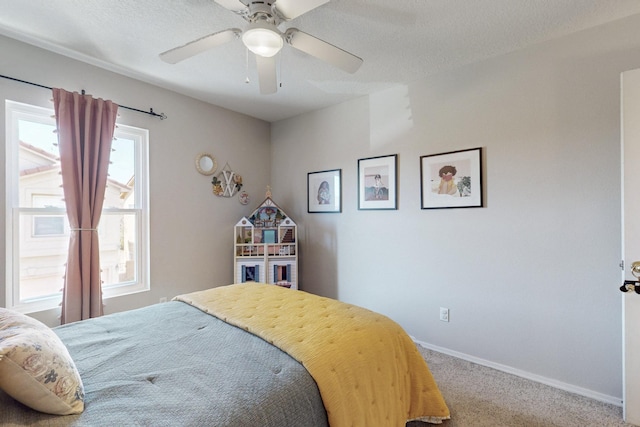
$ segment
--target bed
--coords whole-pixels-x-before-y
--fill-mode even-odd
[[[34,410],[0,391],[0,425],[7,426],[177,426],[333,426],[402,426],[412,420],[438,424],[449,417],[449,411],[425,362],[413,342],[399,326],[388,318],[365,309],[301,291],[293,291],[277,286],[253,283],[229,285],[179,296],[170,302],[57,327],[53,330],[68,352],[68,367],[77,369],[80,378],[77,386],[69,379],[62,388],[72,401],[70,415],[53,415]],[[2,328],[3,314],[0,310],[0,388],[7,390],[17,383],[4,370],[15,367],[6,348],[11,339],[11,315],[4,309],[4,336]],[[18,396],[24,387],[11,392]],[[46,369],[32,372],[41,376]],[[29,400],[32,394],[18,398]]]

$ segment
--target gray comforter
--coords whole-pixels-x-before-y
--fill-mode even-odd
[[[55,416],[38,413],[16,402],[0,390],[0,425],[5,426],[224,426],[299,427],[327,426],[327,418],[316,383],[302,365],[280,350],[259,338],[184,303],[173,301],[123,313],[119,313],[55,328],[56,332],[67,346],[80,372],[85,388],[85,410],[81,415]]]

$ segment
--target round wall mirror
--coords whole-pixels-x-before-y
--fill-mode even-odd
[[[212,175],[216,171],[217,167],[217,163],[215,157],[210,154],[202,153],[197,156],[195,160],[196,168],[198,172],[204,175]]]

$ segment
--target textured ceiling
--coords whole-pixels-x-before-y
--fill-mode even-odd
[[[241,40],[236,40],[174,65],[159,60],[159,53],[209,34],[232,27],[246,29],[246,21],[210,0],[0,0],[0,34],[36,45],[94,65],[173,90],[213,104],[269,121],[276,121],[398,85],[405,85],[430,75],[635,14],[640,13],[640,0],[334,0],[284,24],[284,28],[295,27],[342,48],[364,59],[364,65],[354,74],[349,74],[285,45],[278,58],[278,69],[281,86],[275,95],[260,95],[253,57],[247,55]]]

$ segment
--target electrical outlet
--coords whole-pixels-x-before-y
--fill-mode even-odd
[[[440,321],[447,322],[449,322],[449,310],[448,308],[440,307]]]

